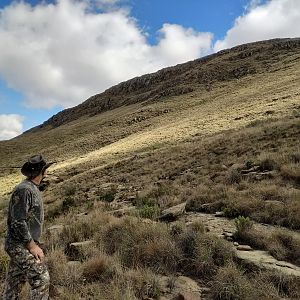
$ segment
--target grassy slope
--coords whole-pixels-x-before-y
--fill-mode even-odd
[[[79,120],[50,130],[44,129],[37,132],[25,134],[13,140],[0,143],[1,156],[0,161],[0,166],[4,166],[7,161],[12,164],[20,165],[29,154],[36,152],[41,152],[50,160],[66,160],[65,163],[57,164],[57,169],[83,164],[85,166],[99,165],[104,162],[111,162],[160,143],[177,143],[191,136],[199,134],[203,136],[220,132],[224,130],[240,128],[256,120],[279,118],[291,114],[299,108],[300,95],[297,83],[300,76],[300,66],[299,53],[295,53],[292,57],[284,56],[281,61],[272,63],[273,73],[249,75],[240,79],[217,83],[213,84],[212,90],[208,92],[201,87],[195,87],[195,91],[187,95],[165,98],[158,102],[137,104],[123,107],[89,118]],[[2,193],[7,191],[10,187],[5,188],[10,179],[1,176],[0,184]],[[146,120],[130,123],[136,116],[144,116]],[[165,109],[169,109],[169,113],[162,113]]]
[[[190,210],[200,210],[203,203],[211,203],[206,210],[213,212],[222,208],[229,216],[244,215],[259,221],[299,229],[299,177],[300,137],[299,117],[300,93],[298,85],[300,74],[300,53],[293,53],[271,63],[271,72],[246,76],[240,79],[214,83],[210,91],[196,85],[193,92],[185,95],[162,98],[159,102],[144,102],[114,109],[93,117],[80,119],[53,129],[44,128],[38,132],[27,133],[13,140],[0,143],[0,166],[4,166],[7,160],[12,164],[21,164],[27,156],[35,152],[41,152],[49,159],[62,161],[52,168],[52,173],[59,177],[61,182],[52,185],[45,195],[47,223],[69,223],[73,231],[63,233],[59,240],[47,240],[50,247],[57,246],[50,254],[53,272],[60,272],[54,262],[59,261],[67,274],[67,264],[63,251],[66,242],[95,238],[107,247],[105,238],[115,226],[117,231],[124,225],[129,237],[140,227],[135,220],[119,221],[104,215],[90,217],[84,227],[88,231],[82,234],[73,217],[77,213],[83,211],[99,213],[99,199],[103,194],[102,186],[112,183],[112,188],[104,191],[113,195],[117,190],[121,203],[133,195],[139,203],[138,209],[141,215],[145,214],[151,216],[174,204],[187,201]],[[256,283],[249,283],[239,271],[221,263],[211,262],[212,274],[202,274],[200,265],[204,263],[201,257],[190,257],[191,261],[199,262],[199,274],[190,274],[179,266],[171,266],[200,279],[215,276],[219,285],[230,272],[241,290],[259,290]],[[237,164],[243,165],[248,161],[261,165],[269,161],[275,172],[275,177],[261,181],[251,181],[236,176]],[[146,225],[141,230],[158,239],[162,257],[173,260],[182,255],[180,245],[174,247],[174,253],[164,252],[175,241],[163,224],[159,231],[157,225]],[[100,289],[89,285],[82,286],[79,278],[62,277],[57,277],[57,285],[66,288],[65,297],[75,299],[78,292],[95,294]],[[21,178],[19,174],[6,171],[0,177],[1,206],[5,207],[11,189]],[[147,267],[157,260],[157,245],[153,248],[140,249],[142,253],[153,253],[148,262],[136,257],[136,264],[142,268]],[[119,272],[114,281],[116,295],[123,289],[119,285],[126,284],[120,279],[123,275],[128,280],[127,270],[121,277]],[[126,255],[113,260],[113,265],[118,264],[129,267],[131,263]],[[94,249],[95,253],[87,255],[87,264],[99,257],[99,249]],[[159,267],[165,272],[170,272],[170,266],[163,263]],[[134,242],[144,245],[141,237],[133,235]],[[119,247],[126,249],[128,241],[121,239]],[[225,248],[216,241],[216,252],[220,248],[226,254]],[[66,280],[76,281],[76,286],[68,287]],[[266,204],[265,200],[276,200],[282,203]],[[111,256],[105,257],[105,266],[110,265]],[[104,227],[102,232],[94,231],[99,224]],[[191,234],[186,231],[178,240],[184,239]],[[1,231],[5,228],[5,218],[2,218]],[[133,122],[135,117],[145,117],[141,121]],[[243,299],[243,294],[231,299]],[[205,243],[203,237],[194,237]],[[271,279],[263,278],[271,285]],[[134,299],[130,294],[127,299]],[[158,271],[153,267],[151,272]]]

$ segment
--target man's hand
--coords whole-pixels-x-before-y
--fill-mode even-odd
[[[44,254],[42,249],[32,240],[27,244],[27,248],[31,254],[35,257],[38,262],[42,263],[44,260]]]

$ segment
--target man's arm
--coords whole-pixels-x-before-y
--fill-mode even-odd
[[[29,210],[32,204],[32,196],[31,192],[27,189],[22,189],[14,192],[12,196],[10,209],[11,223],[13,230],[16,239],[23,243],[26,247],[36,258],[36,259],[41,261],[45,258],[42,250],[38,245],[37,246],[31,236],[26,220],[27,220]]]

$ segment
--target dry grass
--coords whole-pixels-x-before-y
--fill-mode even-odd
[[[248,275],[233,264],[231,264],[219,269],[211,284],[213,293],[213,298],[217,300],[250,300],[255,299],[274,300],[278,300],[285,296],[290,296],[299,295],[298,291],[292,290],[296,282],[293,278],[287,279],[292,281],[288,285],[288,289],[279,285],[275,281],[281,277],[280,274],[273,274],[273,279],[269,278],[271,274],[267,272],[260,272],[262,273]]]

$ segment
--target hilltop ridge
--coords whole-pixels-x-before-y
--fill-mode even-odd
[[[276,61],[280,62],[284,56],[291,55],[291,52],[299,50],[300,46],[300,38],[292,39],[276,39],[246,44],[227,49],[214,54],[172,67],[166,68],[154,73],[145,75],[128,80],[110,88],[104,92],[93,96],[82,103],[74,107],[66,109],[53,116],[35,129],[47,126],[56,127],[75,120],[83,116],[91,116],[99,114],[105,111],[114,109],[123,105],[128,105],[140,102],[145,102],[158,101],[164,97],[173,96],[178,96],[193,92],[195,88],[203,87],[207,92],[212,89],[215,82],[229,81],[234,79],[238,79],[250,74],[274,72],[278,67]]]

